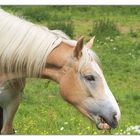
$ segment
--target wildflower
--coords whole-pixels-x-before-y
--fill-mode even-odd
[[[75,118],[74,117],[70,119],[71,121],[75,120]]]
[[[115,46],[113,49],[114,50],[116,50]]]
[[[119,39],[121,37],[117,36],[116,35],[116,39]]]
[[[126,131],[124,131],[123,134],[126,134]]]
[[[64,122],[65,125],[69,124],[67,123],[69,122]]]
[[[96,135],[98,133],[96,131],[92,133]]]
[[[107,37],[104,39],[109,40],[110,40],[110,37]]]
[[[90,129],[89,125],[87,128],[88,129]]]
[[[64,130],[64,127],[61,127],[60,129],[61,131]]]
[[[135,131],[137,133],[140,134],[140,126],[137,125],[136,126],[131,126],[126,129],[127,132],[132,131],[132,130]],[[128,133],[127,133],[128,134]]]

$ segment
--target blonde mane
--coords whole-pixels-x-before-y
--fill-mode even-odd
[[[20,74],[24,73],[25,75],[29,77],[34,76],[38,76],[44,67],[47,59],[47,57],[51,51],[61,43],[63,38],[68,39],[68,35],[67,37],[63,32],[56,30],[52,31],[45,27],[40,26],[24,20],[14,16],[8,13],[1,9],[0,10],[0,72],[7,72],[5,73],[15,72],[16,74]]]

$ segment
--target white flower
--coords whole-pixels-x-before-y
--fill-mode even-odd
[[[121,38],[119,37],[121,36],[116,36],[117,39]]]
[[[61,131],[64,130],[64,127],[61,127],[60,129]]]
[[[107,37],[104,39],[109,40],[110,40],[110,37]]]
[[[137,126],[131,126],[126,129],[127,132],[128,132],[132,130],[139,134],[140,134],[140,126],[136,125]],[[129,133],[127,133],[127,134],[128,134]]]
[[[64,122],[65,125],[69,124],[67,123],[69,122]]]

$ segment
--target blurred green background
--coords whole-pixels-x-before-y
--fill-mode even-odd
[[[121,110],[122,116],[118,128],[108,131],[97,130],[94,123],[90,121],[82,115],[74,108],[64,101],[59,94],[59,86],[51,81],[48,85],[48,80],[34,79],[27,79],[27,83],[24,92],[23,99],[14,121],[14,127],[18,134],[43,134],[47,135],[52,134],[85,134],[89,135],[104,134],[140,134],[140,6],[2,6],[2,8],[9,12],[14,14],[14,15],[22,17],[32,22],[46,26],[51,29],[59,29],[63,31],[72,38],[75,39],[82,35],[86,36],[84,41],[88,41],[95,34],[96,38],[93,49],[98,55],[101,61],[105,77],[111,90],[118,102]]]

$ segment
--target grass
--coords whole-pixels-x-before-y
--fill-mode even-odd
[[[32,8],[29,6],[4,6],[5,9],[16,14],[22,15],[33,22],[45,25],[50,25],[53,21],[56,22],[61,19],[55,17],[62,17],[65,21],[65,22],[69,21],[69,16],[72,21],[74,27],[73,34],[74,38],[80,35],[85,35],[87,40],[92,37],[89,34],[92,29],[93,25],[96,21],[100,21],[100,19],[108,19],[113,22],[113,28],[108,27],[108,23],[107,26],[110,32],[105,36],[101,37],[102,33],[101,31],[96,38],[96,40],[93,49],[98,55],[102,63],[102,67],[107,81],[111,90],[116,98],[119,104],[121,110],[122,116],[118,128],[110,131],[103,131],[97,130],[94,123],[90,121],[82,115],[74,108],[62,99],[59,93],[59,86],[52,82],[48,85],[48,80],[34,79],[28,79],[24,92],[23,99],[14,121],[14,127],[17,131],[17,134],[44,134],[48,135],[53,134],[88,134],[92,135],[101,134],[139,134],[138,132],[131,130],[127,131],[127,127],[133,126],[140,125],[140,85],[140,39],[139,41],[140,33],[140,29],[139,25],[140,19],[139,15],[140,13],[140,7],[138,6],[68,6],[32,6]],[[115,35],[113,38],[111,33],[116,27],[119,31],[119,34]],[[107,27],[104,24],[103,28]],[[33,14],[37,11],[37,14]],[[100,38],[104,38],[103,40]]]
[[[93,26],[92,29],[90,33],[90,36],[92,36],[96,35],[96,37],[103,41],[108,37],[111,36],[111,38],[115,38],[114,37],[119,35],[120,33],[118,29],[117,28],[117,27],[114,22],[107,18],[107,19],[104,18],[99,20],[97,22],[96,20],[94,24],[93,22]]]
[[[55,22],[49,22],[48,25],[49,29],[54,30],[57,28],[57,29],[61,30],[65,33],[70,37],[73,38],[74,28],[73,22],[71,21],[68,22],[66,21],[67,22],[59,20]]]

